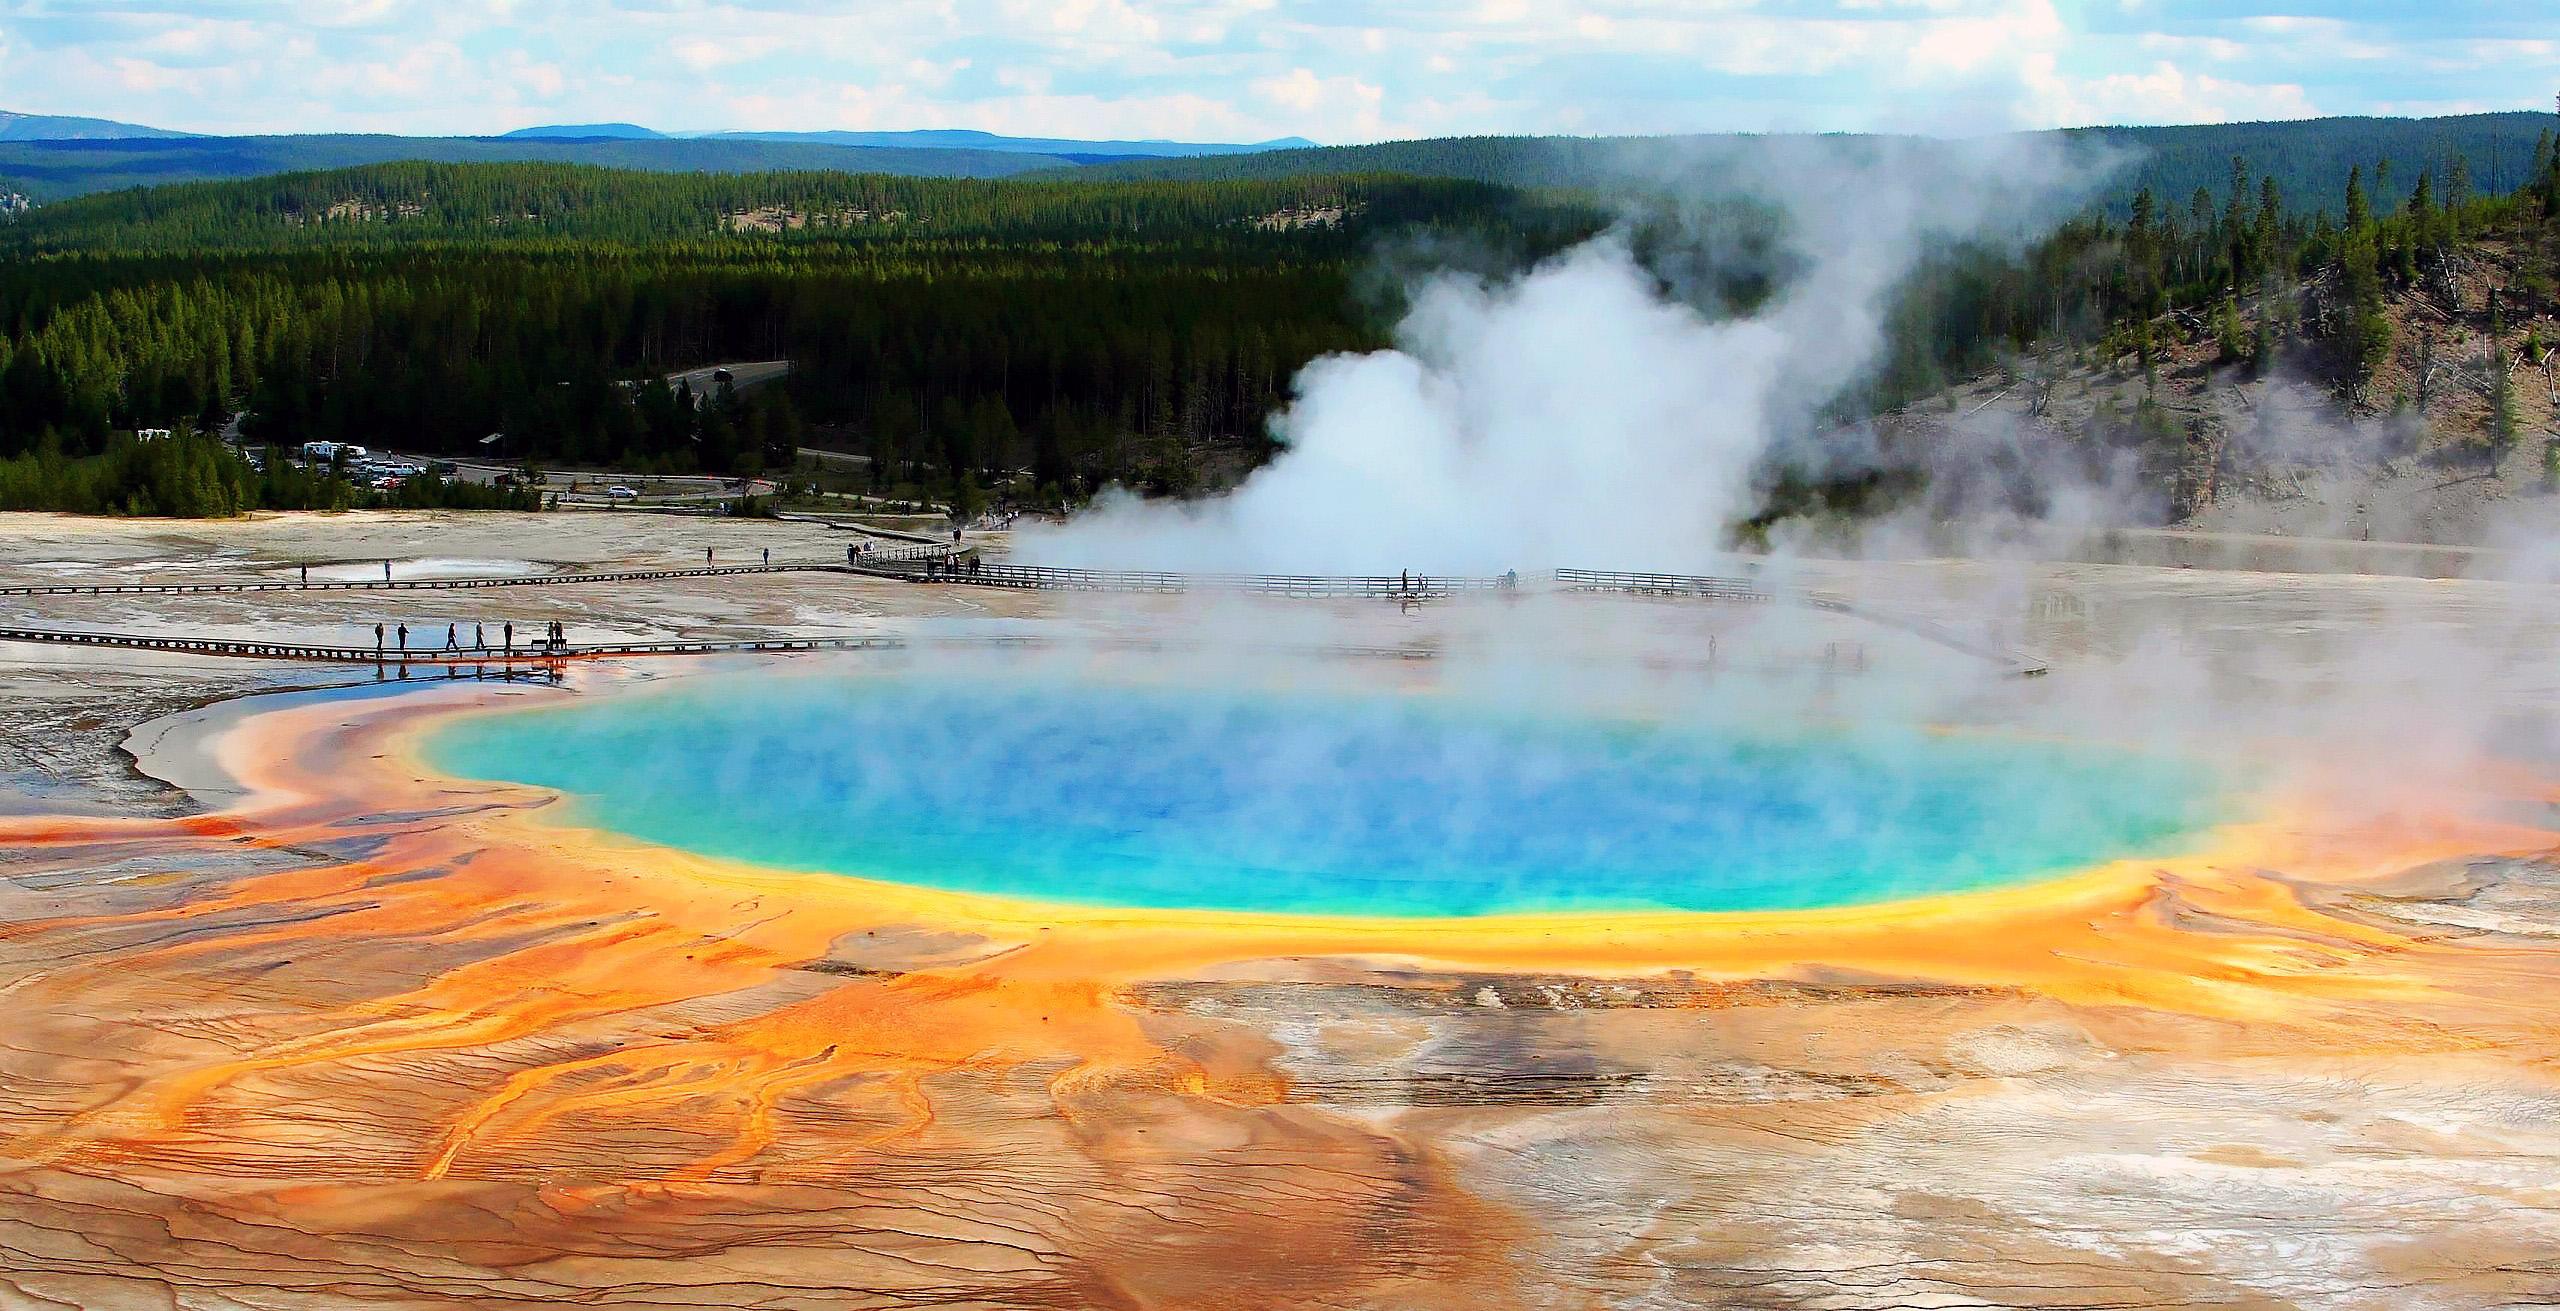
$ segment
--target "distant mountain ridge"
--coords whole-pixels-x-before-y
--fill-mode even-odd
[[[1537,188],[1608,190],[1674,179],[1804,166],[1823,152],[1896,152],[1922,168],[1961,144],[1919,136],[1711,134],[1650,137],[1462,137],[1319,147],[1296,137],[1240,144],[1018,137],[968,130],[665,133],[629,123],[542,125],[494,137],[408,137],[369,135],[201,136],[102,120],[0,113],[0,194],[19,192],[42,204],[107,190],[397,162],[556,162],[662,172],[741,173],[808,170],[983,179],[1043,170],[1090,180],[1268,179],[1387,172]],[[2336,180],[2361,163],[2372,202],[2388,209],[2427,172],[2442,193],[2460,172],[2479,190],[2504,191],[2532,170],[2537,138],[2560,123],[2549,113],[2520,111],[2420,119],[2354,117],[2191,126],[2078,128],[2016,135],[2119,160],[2095,202],[2121,216],[2145,187],[2160,208],[2190,209],[2200,189],[2216,207],[2226,202],[2233,158],[2243,159],[2250,186],[2271,177],[2286,198],[2334,216],[2343,203]]]
[[[1197,143],[1162,140],[1096,140],[1013,137],[966,129],[928,129],[899,131],[727,131],[699,134],[702,139],[777,141],[885,148],[919,148],[966,149],[1099,158],[1180,158],[1240,155],[1272,151],[1316,148],[1318,144],[1300,136],[1253,143]]]
[[[631,123],[536,125],[493,137],[414,137],[362,134],[208,136],[94,119],[46,117],[0,112],[0,194],[22,193],[43,204],[101,191],[398,162],[558,162],[662,172],[740,173],[803,170],[981,178],[1128,160],[1175,159],[1312,146],[1302,137],[1250,144],[1016,138],[970,130],[666,133]]]
[[[35,115],[0,110],[0,142],[55,140],[156,139],[182,138],[191,134],[89,117]]]
[[[627,123],[603,123],[576,125],[548,125],[524,128],[501,134],[499,140],[585,140],[604,139],[649,140],[665,139],[669,135],[646,127]]]
[[[747,140],[575,138],[422,138],[333,134],[329,136],[205,137],[0,141],[0,193],[20,192],[43,204],[114,190],[202,181],[220,181],[406,161],[438,163],[576,163],[645,171],[731,174],[782,171],[819,171],[991,179],[1039,169],[1072,167],[1081,162],[1065,157],[998,151],[875,148]]]

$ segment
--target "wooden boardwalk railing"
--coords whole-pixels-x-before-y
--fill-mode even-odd
[[[966,555],[920,553],[866,567],[857,565],[858,571],[901,580],[1031,590],[1174,594],[1216,591],[1313,598],[1439,599],[1462,593],[1489,593],[1513,589],[1517,579],[1506,576],[1438,576],[1274,575],[1101,570],[992,563]]]
[[[340,664],[424,667],[514,666],[560,664],[571,660],[676,655],[748,654],[854,650],[889,651],[936,648],[1034,650],[1066,644],[1059,639],[1030,635],[808,637],[517,646],[513,648],[402,649],[109,632],[0,627],[0,641],[113,648],[199,656],[291,660]],[[1430,661],[1443,653],[1431,648],[1356,644],[1330,644],[1303,648],[1308,655]],[[1072,639],[1082,645],[1123,650],[1213,650],[1214,643],[1155,638],[1093,637]]]
[[[1715,576],[1607,572],[1560,568],[1554,572],[1557,583],[1573,590],[1697,597],[1720,601],[1751,603],[1788,603],[1866,620],[2005,667],[2019,676],[2036,677],[2049,673],[2049,666],[2037,659],[1976,640],[1934,622],[1871,608],[1818,592],[1776,590],[1750,579]]]
[[[991,563],[941,543],[917,543],[849,557],[847,563],[788,563],[456,579],[0,586],[0,596],[169,595],[319,591],[460,590],[810,572],[848,574],[913,582],[1036,590],[1172,594],[1214,592],[1309,598],[1357,598],[1411,601],[1516,591],[1519,576],[1330,576],[1092,570]],[[594,657],[872,648],[901,645],[897,638],[798,638],[613,644],[553,649],[543,646],[408,651],[220,638],[178,637],[25,628],[0,630],[0,640],[340,663],[480,663]],[[1544,579],[1565,590],[1688,597],[1726,603],[1793,604],[1864,619],[1996,664],[2023,676],[2043,675],[2046,665],[1928,621],[1866,608],[1820,593],[1778,591],[1749,578],[1559,568]]]
[[[1648,595],[1684,596],[1743,603],[1765,603],[1780,600],[1780,595],[1747,578],[1558,568],[1552,572],[1555,582],[1567,590]]]
[[[278,642],[266,640],[24,628],[0,628],[0,641],[98,647],[224,657],[239,657],[354,664],[466,665],[540,662],[603,657],[903,648],[911,644],[905,638],[875,636],[772,638],[704,641],[612,642],[583,645],[527,643],[511,647],[411,648]],[[1029,638],[984,638],[971,641],[993,644],[1033,642]]]
[[[220,583],[154,584],[35,585],[0,587],[0,596],[239,594],[243,593],[410,590],[466,590],[803,572],[848,572],[845,565],[830,563],[792,563],[767,565],[715,566],[653,570],[431,579],[224,582]]]

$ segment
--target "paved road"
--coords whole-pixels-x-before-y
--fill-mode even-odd
[[[793,365],[787,360],[736,362],[709,365],[665,376],[670,389],[682,384],[689,384],[698,402],[707,401],[718,389],[715,373],[725,370],[732,375],[731,388],[740,393],[752,387],[776,381],[788,375]]]
[[[589,470],[547,470],[540,490],[561,496],[569,504],[606,503],[605,489],[615,485],[629,486],[642,494],[641,504],[665,504],[724,502],[744,494],[770,495],[779,489],[770,479],[748,480],[742,489],[734,479],[694,475],[664,476]],[[519,464],[456,459],[457,478],[486,485],[502,475],[521,475]],[[404,457],[422,463],[439,457]]]

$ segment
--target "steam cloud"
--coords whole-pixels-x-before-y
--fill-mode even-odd
[[[1652,181],[1677,193],[1751,196],[1782,212],[1790,270],[1775,295],[1747,314],[1697,309],[1658,273],[1679,259],[1638,259],[1627,234],[1614,232],[1509,280],[1442,274],[1420,282],[1390,351],[1317,360],[1298,377],[1295,402],[1274,423],[1284,452],[1231,495],[1195,505],[1113,498],[1070,524],[1020,533],[1015,553],[1039,564],[1262,572],[1490,574],[1565,565],[1707,572],[1763,498],[1757,478],[1774,463],[1839,471],[1879,458],[1871,429],[1833,424],[1825,409],[1875,368],[1896,289],[1923,259],[1954,242],[2030,241],[2077,207],[2113,162],[2005,140],[1944,150],[1806,143],[1762,172],[1701,177],[1667,156]],[[1940,483],[1897,516],[1861,525],[1781,523],[1761,567],[2025,646],[2041,637],[2075,644],[2067,678],[1976,699],[1979,683],[1913,664],[1848,688],[1756,681],[1745,716],[1765,723],[1814,717],[1871,733],[1987,717],[2023,730],[2219,758],[2241,745],[2289,786],[2352,796],[2373,815],[2471,797],[2483,757],[2560,760],[2559,667],[2548,658],[2560,621],[2549,538],[2478,568],[2453,624],[2441,586],[2335,577],[2187,588],[2165,583],[2156,613],[2123,589],[2078,590],[2070,560],[2099,531],[2156,513],[2159,491],[2123,452],[2073,445],[2000,413],[1959,417],[1928,456]],[[1660,616],[1560,615],[1535,597],[1517,605],[1436,617],[1449,648],[1481,657],[1450,676],[1506,701],[1591,694],[1614,677],[1557,676],[1560,660],[1694,658],[1706,638],[1656,629]],[[2254,445],[2302,452],[2374,449],[2397,436],[2346,420],[2300,388],[2275,388],[2235,432]],[[1821,649],[1832,635],[1804,614],[1753,619],[1763,646]],[[1234,627],[1266,643],[1281,631],[1321,641],[1329,619],[1282,617],[1264,606]],[[1823,564],[1825,554],[1875,560],[1954,554],[1973,564],[1851,571]],[[1650,685],[1653,703],[1742,706],[1693,679]],[[1712,266],[1717,234],[1701,221],[1688,255]],[[2375,519],[2343,467],[2358,532]],[[2085,613],[2088,595],[2114,597],[2119,613]],[[2030,489],[2025,507],[1984,481]],[[2300,568],[2280,553],[2248,568]],[[2067,618],[2030,632],[2038,611]]]
[[[1149,503],[1118,495],[1068,526],[1023,532],[1017,554],[1038,563],[1099,567],[1374,574],[1400,570],[1485,574],[1566,564],[1670,570],[1700,567],[1725,545],[1731,525],[1757,508],[1756,472],[1774,444],[1812,432],[1824,407],[1874,367],[1894,291],[1925,254],[1954,240],[2023,239],[2074,205],[2098,172],[2091,161],[2015,140],[1930,151],[1803,142],[1745,173],[1723,159],[1714,178],[1685,177],[1678,157],[1661,159],[1655,186],[1693,195],[1748,196],[1781,212],[1795,273],[1751,314],[1714,318],[1673,297],[1615,231],[1506,282],[1443,273],[1418,286],[1389,351],[1316,360],[1297,378],[1295,402],[1273,424],[1285,450],[1231,495],[1199,505]],[[1690,232],[1701,252],[1713,242],[1703,225]]]

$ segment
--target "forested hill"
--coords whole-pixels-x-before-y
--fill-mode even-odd
[[[2388,209],[2403,201],[2421,173],[2432,172],[2440,192],[2458,172],[2484,193],[2503,194],[2531,177],[2536,142],[2559,123],[2552,114],[2518,112],[2423,119],[2349,118],[2176,127],[2095,127],[2020,135],[2019,140],[2052,139],[2087,160],[2116,159],[2101,200],[2119,218],[2143,188],[2181,203],[2199,189],[2217,192],[2226,184],[2236,155],[2252,177],[2273,176],[2281,193],[2308,211],[2339,217],[2340,181],[2350,167],[2363,166],[2374,203]],[[1463,178],[1526,187],[1618,190],[1649,183],[1704,184],[1737,171],[1779,179],[1825,154],[1897,153],[1923,171],[1947,153],[1981,148],[1985,142],[1845,134],[1821,136],[1717,135],[1605,138],[1495,136],[1412,140],[1209,158],[1115,162],[1077,170],[1077,177],[1175,180],[1264,178],[1368,172]]]
[[[872,491],[966,504],[986,490],[1071,499],[1113,482],[1178,492],[1221,477],[1266,451],[1264,428],[1300,366],[1320,354],[1378,346],[1392,310],[1369,277],[1380,251],[1417,241],[1513,264],[1593,233],[1608,220],[1598,211],[1467,180],[1352,177],[1204,183],[1023,182],[792,173],[740,177],[642,174],[570,166],[409,164],[82,198],[0,226],[0,506],[165,505],[122,484],[148,464],[118,455],[119,431],[226,428],[287,447],[328,437],[379,447],[630,468],[735,472],[789,467],[804,442],[857,452]],[[688,399],[661,380],[669,373],[736,359],[790,359],[787,384]]]
[[[1334,237],[1416,226],[1585,230],[1597,217],[1573,205],[1537,201],[1505,187],[1462,180],[1347,176],[1209,182],[990,181],[840,173],[650,174],[568,165],[463,165],[404,163],[270,178],[113,193],[43,207],[0,229],[0,249],[20,253],[202,253],[219,250],[348,249],[554,241],[663,242],[728,237],[869,242],[972,239],[1131,243],[1173,240],[1304,247]]]
[[[923,179],[841,174],[661,175],[564,166],[406,164],[84,198],[0,224],[0,503],[165,504],[124,488],[148,463],[115,464],[119,431],[228,428],[286,446],[314,440],[626,468],[741,472],[787,465],[803,443],[855,452],[869,491],[967,506],[990,492],[1052,504],[1116,483],[1181,494],[1236,477],[1271,451],[1266,423],[1311,358],[1381,345],[1396,308],[1379,256],[1411,248],[1492,270],[1515,268],[1606,226],[1613,214],[1568,199],[1464,179],[1325,175],[1207,182]],[[2202,196],[2139,190],[2124,218],[2087,213],[2023,250],[1999,245],[1938,251],[1902,288],[1882,360],[1832,405],[1843,422],[1897,408],[2016,360],[2083,360],[2124,375],[2129,401],[2056,438],[2075,452],[2137,451],[2189,494],[2224,484],[2157,397],[2183,373],[2246,369],[2322,382],[2363,413],[2438,415],[2449,355],[2481,360],[2477,448],[2517,462],[2543,412],[2513,398],[2518,369],[2545,369],[2560,323],[2560,151],[2544,142],[2529,179],[2490,195],[2479,172],[2421,170],[2403,202],[2379,203],[2367,168],[2289,192],[2276,173],[2230,169]],[[1756,246],[1766,214],[1717,208],[1718,286],[1666,275],[1719,310],[1746,309],[1791,276],[1784,254]],[[719,361],[789,359],[787,383],[688,399],[663,378]]]

